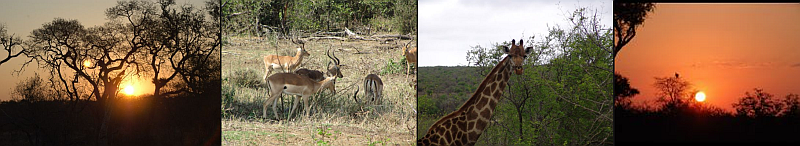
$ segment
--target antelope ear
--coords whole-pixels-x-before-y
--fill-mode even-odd
[[[531,53],[533,48],[531,47],[526,47],[525,50],[525,54],[530,54]]]
[[[505,46],[501,46],[503,49],[504,53],[506,53],[506,54],[510,52],[509,47]]]

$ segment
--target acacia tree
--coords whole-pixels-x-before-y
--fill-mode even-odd
[[[71,99],[76,100],[77,92],[73,83],[78,82],[78,78],[84,79],[92,88],[92,94],[95,100],[100,101],[110,98],[114,98],[119,84],[125,76],[125,72],[130,64],[135,62],[134,54],[140,46],[140,44],[132,43],[126,44],[130,46],[123,47],[122,43],[124,39],[121,34],[114,31],[123,27],[109,23],[103,26],[95,27],[88,29],[84,28],[77,20],[66,20],[61,18],[57,18],[51,22],[44,24],[42,28],[37,29],[32,32],[29,47],[25,48],[25,53],[30,59],[24,66],[32,62],[38,63],[40,67],[52,71],[51,76],[58,76],[71,95]],[[72,79],[68,81],[69,77],[73,77]],[[62,72],[66,70],[72,72]]]
[[[200,66],[212,66],[206,62],[215,62],[212,58],[219,46],[220,39],[219,35],[218,22],[213,20],[209,21],[201,10],[197,9],[190,5],[184,5],[177,9],[172,7],[176,4],[173,0],[161,0],[157,4],[147,1],[129,1],[112,8],[106,13],[113,18],[138,19],[138,23],[145,29],[137,39],[143,42],[145,49],[139,53],[146,59],[145,68],[150,76],[155,87],[153,96],[170,95],[192,91],[198,92],[204,90],[191,90],[194,85],[208,80],[194,81],[199,79],[208,79],[216,72]],[[169,84],[174,83],[181,80],[183,84],[188,84],[190,88],[175,88],[170,91],[161,91]],[[213,1],[206,5],[212,7],[218,6]],[[208,12],[213,15],[217,12]],[[197,74],[199,70],[203,74]]]
[[[691,84],[687,81],[677,75],[674,77],[655,77],[656,81],[653,85],[657,90],[656,96],[658,97],[657,103],[658,102],[662,103],[662,110],[670,110],[683,105],[688,102],[691,96],[690,90]]]
[[[764,89],[754,88],[755,92],[754,91],[752,95],[749,91],[745,93],[746,97],[740,98],[738,102],[733,104],[734,108],[736,108],[736,116],[741,116],[754,118],[769,117],[776,117],[781,111],[783,107],[782,102],[776,99],[773,99],[774,95],[763,91]]]
[[[77,101],[79,92],[76,87],[79,78],[89,84],[94,99],[104,105],[103,121],[100,126],[98,136],[99,144],[107,144],[108,123],[112,112],[111,103],[116,99],[120,84],[127,75],[129,68],[138,68],[139,64],[136,54],[144,44],[136,40],[136,34],[140,34],[142,30],[141,25],[134,23],[127,25],[116,23],[108,23],[104,25],[86,29],[76,20],[68,20],[57,18],[52,22],[47,23],[41,28],[32,31],[31,40],[25,52],[30,59],[26,64],[34,61],[38,63],[40,68],[51,70],[51,76],[58,76],[69,94],[71,100]],[[73,77],[69,84],[64,77]]]
[[[614,2],[614,17],[614,48],[613,55],[615,58],[618,53],[625,45],[631,41],[636,34],[636,28],[643,24],[648,12],[650,12],[654,9],[655,5],[652,3],[628,3]]]

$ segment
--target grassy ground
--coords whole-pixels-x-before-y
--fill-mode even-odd
[[[262,107],[267,95],[262,79],[264,74],[263,55],[276,54],[285,56],[294,55],[296,48],[301,47],[288,40],[277,40],[268,38],[248,37],[226,37],[223,49],[222,68],[223,85],[222,116],[222,144],[229,145],[395,145],[411,145],[415,142],[416,116],[416,90],[408,85],[416,75],[411,75],[406,79],[401,46],[409,40],[383,42],[371,41],[350,41],[328,40],[309,41],[305,43],[305,48],[311,55],[303,61],[301,68],[324,70],[329,60],[325,54],[326,49],[332,48],[344,66],[341,71],[345,77],[336,80],[336,94],[326,91],[311,99],[311,115],[307,117],[301,115],[288,120],[286,118],[293,96],[283,95],[282,107],[279,102],[279,113],[283,120],[278,121],[272,114],[272,108],[267,109],[267,117],[262,117]],[[371,73],[378,74],[384,82],[384,100],[382,105],[363,105],[355,102],[353,94],[358,86],[362,86],[364,77]],[[365,95],[363,86],[357,96],[361,98]],[[302,106],[299,106],[295,114],[302,113]]]

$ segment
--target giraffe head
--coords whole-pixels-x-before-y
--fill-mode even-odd
[[[513,69],[517,75],[521,75],[523,71],[522,67],[524,63],[525,58],[527,58],[529,53],[532,51],[532,47],[524,47],[523,44],[523,40],[520,40],[518,45],[515,41],[516,40],[512,39],[511,46],[510,48],[506,46],[501,46],[503,47],[503,51],[509,56],[506,57],[510,57],[510,60],[508,65]]]

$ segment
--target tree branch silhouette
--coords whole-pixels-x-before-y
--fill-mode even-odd
[[[24,53],[24,49],[22,49],[18,51],[14,51],[14,50],[17,46],[22,47],[21,45],[22,41],[19,37],[15,37],[14,34],[10,35],[7,34],[6,26],[4,24],[0,24],[0,44],[7,53],[6,57],[4,59],[0,60],[0,65],[1,65],[13,58],[15,58],[23,54]]]
[[[627,3],[615,2],[614,5],[614,24],[613,24],[615,33],[614,34],[614,49],[613,53],[614,59],[618,53],[625,45],[631,41],[636,34],[636,28],[643,24],[648,12],[651,12],[654,8],[656,6],[652,3]]]

